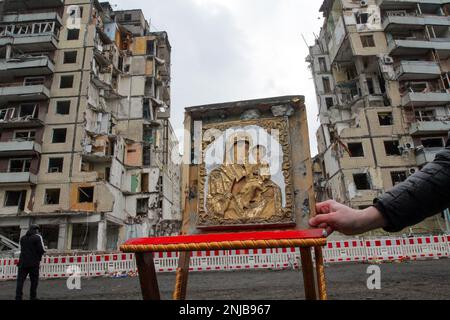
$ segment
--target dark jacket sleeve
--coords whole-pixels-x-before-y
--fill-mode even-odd
[[[36,251],[38,255],[38,256],[42,257],[42,256],[45,252],[42,236],[38,234],[34,236],[34,240]]]
[[[421,222],[427,218],[439,213],[450,207],[450,139],[445,149],[441,152],[437,154],[435,161],[427,165],[419,172],[412,176],[407,180],[375,200],[374,205],[384,216],[388,225],[385,230],[389,232],[397,232],[402,230],[407,227],[415,225]]]

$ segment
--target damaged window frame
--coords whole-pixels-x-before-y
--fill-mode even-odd
[[[52,174],[57,173],[61,173],[63,172],[64,164],[64,158],[60,157],[56,158],[49,158],[48,167],[48,173]],[[59,161],[62,163],[53,164],[52,165],[52,161]],[[54,170],[55,169],[57,170]]]
[[[347,144],[348,149],[350,158],[364,158],[365,156],[364,147],[362,142],[352,142]],[[353,152],[352,153],[352,148],[353,150],[354,151],[359,151],[355,153]],[[360,150],[358,150],[354,149],[356,148]]]
[[[353,180],[355,184],[356,189],[359,191],[365,191],[370,190],[373,188],[372,187],[369,174],[367,173],[354,173],[353,176]],[[363,176],[365,181],[359,180],[359,178],[363,178]]]
[[[73,89],[74,87],[74,75],[72,74],[70,75],[62,75],[60,78],[59,85],[59,89]]]
[[[56,102],[55,110],[55,114],[58,115],[68,115],[70,114],[71,102],[70,100],[61,100]]]
[[[363,24],[367,24],[369,20],[369,13],[365,12],[361,12],[359,11],[355,13],[355,15],[356,23],[360,25]]]
[[[67,139],[67,128],[54,128],[52,132],[52,144],[62,144],[66,143]],[[61,141],[59,140],[55,140],[58,134],[58,133],[62,135],[64,131],[64,140],[63,142],[61,137]]]
[[[445,143],[444,138],[440,137],[428,137],[426,138],[422,138],[421,141],[422,146],[426,149],[438,149],[443,148],[445,147]],[[437,142],[439,141],[440,143],[438,144]],[[435,141],[436,143],[436,144],[434,143]]]
[[[378,114],[378,118],[380,126],[384,127],[391,126],[394,124],[393,120],[393,113],[391,112],[379,112]]]
[[[361,35],[360,38],[362,45],[363,48],[372,48],[376,47],[375,39],[373,34],[369,35]]]
[[[95,187],[91,186],[93,187],[78,187],[78,197],[77,199],[79,204],[90,203],[94,203]],[[92,191],[92,194],[89,193]]]
[[[408,176],[408,175],[406,171],[392,171],[390,174],[393,187],[407,180]]]
[[[35,141],[36,137],[36,130],[20,130],[14,132],[14,141]],[[18,135],[22,135],[21,137]]]
[[[399,140],[384,140],[383,143],[386,155],[386,156],[390,157],[401,156],[402,154],[400,147],[400,143]]]
[[[60,201],[61,189],[57,188],[50,188],[45,190],[44,199],[44,205],[59,205],[60,203]]]
[[[32,161],[34,159],[30,158],[11,158],[13,159],[9,159],[8,166],[8,172],[11,173],[29,173],[31,169]],[[22,162],[21,168],[20,170],[22,171],[17,171],[18,167],[13,170],[12,169],[12,163],[14,162]]]

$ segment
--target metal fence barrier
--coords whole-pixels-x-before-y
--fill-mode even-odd
[[[446,236],[436,236],[405,238],[362,239],[335,241],[330,241],[324,251],[324,259],[327,264],[351,262],[368,263],[376,263],[397,261],[446,258],[450,257],[450,235]],[[282,249],[224,250],[197,252],[191,254],[190,270],[196,272],[245,270],[252,269],[298,269],[300,265],[300,253],[298,248]],[[45,279],[66,278],[75,274],[84,277],[93,277],[106,276],[115,277],[134,276],[138,273],[133,254],[118,253],[101,255],[93,253],[88,255],[74,256],[44,256],[41,266],[41,278]],[[155,257],[155,265],[157,272],[175,272],[178,265],[178,253],[157,253]],[[0,259],[0,280],[11,280],[16,279],[18,259],[9,259]]]

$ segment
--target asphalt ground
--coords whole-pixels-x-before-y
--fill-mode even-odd
[[[377,265],[381,272],[381,290],[369,290],[367,286],[368,278],[372,275],[367,273],[369,265],[363,264],[337,264],[327,266],[326,270],[329,298],[333,300],[450,300],[450,259],[427,261],[407,262]],[[304,299],[303,285],[301,272],[289,270],[285,271],[265,271],[195,273],[191,273],[189,279],[188,300],[299,300]],[[81,279],[81,290],[68,290],[66,279],[48,280],[40,280],[38,293],[41,300],[141,300],[138,278],[126,277],[128,278],[103,278]],[[158,278],[161,295],[164,300],[170,300],[175,282],[175,274],[159,274]],[[14,300],[15,288],[15,281],[0,282],[0,300]],[[24,290],[24,298],[28,299],[29,280],[27,280]]]

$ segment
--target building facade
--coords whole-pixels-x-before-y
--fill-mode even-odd
[[[434,159],[435,154],[444,147],[450,128],[450,83],[449,79],[450,37],[450,2],[441,0],[414,1],[384,0],[325,0],[321,8],[325,21],[320,33],[310,51],[308,59],[314,78],[319,108],[320,126],[317,135],[319,153],[314,162],[316,189],[320,200],[332,198],[355,208],[365,208],[371,205],[376,197],[403,181]],[[402,233],[437,233],[445,231],[445,216],[444,213]]]
[[[16,242],[31,223],[40,224],[47,247],[62,252],[74,250],[116,250],[118,245],[130,237],[176,234],[180,227],[180,167],[171,153],[178,153],[178,143],[169,120],[170,114],[171,46],[166,32],[152,32],[141,10],[114,11],[109,3],[95,0],[4,0],[0,5],[0,234]]]

